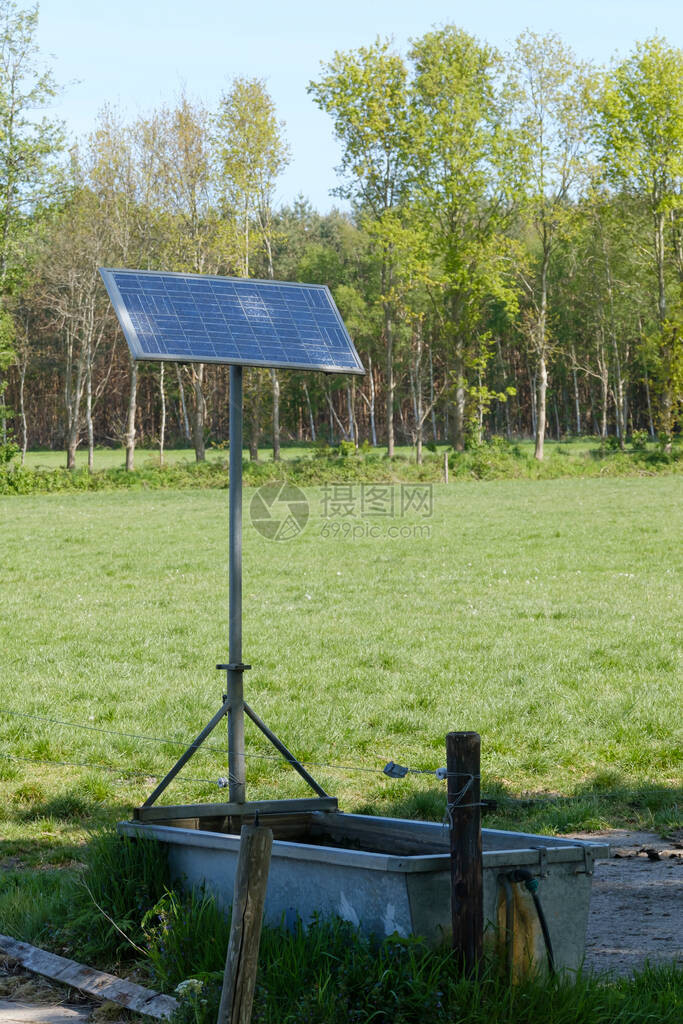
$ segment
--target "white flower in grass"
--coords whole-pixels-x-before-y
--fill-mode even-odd
[[[194,978],[190,978],[179,983],[175,989],[175,992],[181,999],[190,997],[194,993],[200,994],[203,988],[203,983],[201,980]]]

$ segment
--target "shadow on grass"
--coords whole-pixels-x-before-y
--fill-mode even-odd
[[[683,787],[672,785],[619,785],[613,776],[600,774],[576,787],[572,794],[538,793],[514,793],[502,783],[486,782],[481,798],[488,803],[483,809],[485,827],[546,834],[580,831],[596,831],[613,828],[627,828],[668,833],[683,826]],[[444,784],[394,799],[384,790],[377,790],[368,801],[353,808],[358,813],[441,821],[445,812],[446,792]]]
[[[70,866],[79,861],[91,834],[103,828],[113,829],[117,821],[131,817],[131,800],[109,798],[105,800],[98,800],[74,787],[48,796],[40,786],[21,786],[4,806],[0,823],[0,870],[44,869]]]

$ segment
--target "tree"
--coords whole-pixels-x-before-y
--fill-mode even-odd
[[[107,262],[108,244],[106,225],[96,198],[88,188],[79,183],[66,207],[54,215],[42,238],[42,252],[40,258],[39,296],[49,327],[58,331],[64,346],[63,380],[66,433],[67,468],[73,470],[83,422],[83,402],[85,398],[85,417],[88,435],[89,467],[92,471],[93,434],[92,421],[93,402],[102,394],[108,376],[103,373],[97,385],[93,388],[94,366],[107,326],[112,323],[110,304],[101,286],[98,267]]]
[[[96,201],[96,215],[106,234],[106,248],[111,261],[116,265],[128,266],[135,265],[149,266],[149,254],[145,253],[147,260],[142,259],[140,239],[146,237],[149,212],[154,208],[150,201],[149,184],[156,176],[155,171],[136,149],[137,138],[134,129],[123,121],[113,108],[106,106],[100,111],[96,127],[89,137],[87,147],[82,157],[84,185],[90,190]],[[128,351],[128,395],[125,425],[123,436],[126,452],[126,471],[133,471],[135,455],[138,366]],[[92,438],[92,425],[88,415],[88,436]],[[92,462],[91,446],[89,443],[89,466]]]
[[[335,54],[333,60],[323,67],[324,74],[319,81],[309,83],[308,89],[318,106],[333,117],[335,134],[343,148],[339,171],[345,179],[336,191],[342,197],[351,199],[374,222],[381,255],[380,282],[385,358],[387,452],[390,458],[394,455],[394,410],[396,382],[394,368],[395,312],[391,299],[393,287],[394,264],[391,241],[381,232],[381,225],[390,218],[404,201],[412,157],[408,105],[408,70],[402,58],[392,52],[388,41],[377,40],[371,47],[362,47],[356,52]]]
[[[284,124],[277,119],[275,106],[262,79],[237,77],[228,92],[222,96],[214,124],[214,137],[222,203],[236,212],[242,243],[242,275],[248,277],[250,272],[252,229],[254,222],[267,277],[274,279],[273,199],[276,180],[289,162],[289,150],[283,135]],[[271,369],[273,436],[273,459],[280,460],[280,381],[276,369]],[[252,423],[256,444],[252,440],[251,455],[258,457],[258,430],[260,371],[252,370],[252,381],[255,385],[253,398]]]
[[[314,212],[308,203],[297,201],[294,206],[281,208],[276,217],[276,258],[280,273],[287,279],[328,285],[356,347],[363,351],[368,372],[363,381],[343,378],[330,378],[326,375],[288,374],[288,393],[284,397],[284,406],[290,400],[290,411],[297,417],[296,436],[302,440],[305,420],[312,440],[317,437],[316,420],[321,409],[331,416],[328,395],[336,402],[345,391],[347,411],[350,403],[356,413],[351,419],[365,421],[373,445],[377,445],[377,413],[375,383],[377,355],[380,351],[382,323],[376,243],[352,216],[334,209],[324,216]],[[359,396],[362,406],[355,401]]]
[[[551,349],[548,327],[549,313],[549,279],[550,265],[558,238],[571,222],[572,206],[589,167],[590,147],[590,126],[595,80],[589,66],[576,60],[572,51],[553,33],[542,37],[527,31],[517,39],[514,57],[518,93],[517,112],[527,171],[527,212],[536,239],[537,249],[530,261],[529,272],[521,275],[529,306],[526,334],[535,362],[537,396],[536,401],[535,457],[542,461],[546,419],[546,396],[548,381],[548,361]]]
[[[166,264],[177,270],[186,270],[196,273],[215,273],[219,264],[221,231],[215,203],[209,112],[202,104],[192,102],[182,93],[175,108],[163,108],[155,117],[156,125],[154,133],[160,178],[155,196],[172,216],[164,236],[166,244],[163,250]],[[191,363],[188,368],[194,399],[194,414],[192,422],[192,433],[197,463],[205,460],[206,401],[204,394],[205,364]]]
[[[650,248],[655,280],[656,309],[660,327],[659,352],[660,425],[670,447],[677,405],[681,397],[675,385],[683,341],[668,314],[670,295],[676,302],[683,279],[681,228],[683,217],[683,51],[655,35],[637,46],[632,54],[614,67],[606,77],[600,98],[596,134],[602,148],[601,159],[609,182],[644,202],[651,218]]]
[[[26,262],[24,244],[32,218],[40,207],[47,205],[58,192],[59,178],[57,157],[62,145],[62,127],[46,118],[37,122],[33,116],[35,110],[44,107],[57,91],[50,71],[42,67],[35,39],[38,21],[38,5],[22,12],[12,0],[0,0],[0,370],[5,370],[14,359],[14,328],[11,317],[5,306],[7,295],[18,288]],[[0,404],[4,410],[5,386],[0,379]],[[2,434],[6,435],[4,414]]]
[[[38,5],[22,12],[12,0],[0,0],[0,293],[4,293],[16,283],[23,265],[22,239],[36,209],[47,204],[59,191],[60,179],[57,158],[63,143],[62,126],[45,118],[37,122],[33,116],[35,110],[45,106],[57,92],[50,70],[42,68],[35,39],[38,20]]]
[[[519,145],[507,121],[508,97],[500,82],[503,65],[499,52],[452,25],[428,33],[413,44],[410,55],[415,67],[411,121],[416,155],[412,196],[419,209],[424,232],[431,240],[433,268],[431,274],[448,356],[451,360],[455,389],[455,448],[464,448],[467,386],[467,366],[476,351],[476,373],[481,377],[481,362],[489,351],[479,343],[486,330],[486,318],[493,300],[517,307],[511,272],[511,244],[505,233],[515,208],[520,176]],[[479,382],[477,404],[484,393]]]

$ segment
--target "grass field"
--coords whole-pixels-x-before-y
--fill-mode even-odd
[[[434,485],[431,516],[325,518],[331,492],[308,490],[311,517],[303,533],[289,541],[268,541],[245,522],[244,655],[254,667],[245,678],[250,704],[303,760],[377,770],[371,772],[313,769],[343,808],[441,818],[445,801],[444,785],[427,775],[392,781],[379,774],[386,761],[433,769],[444,763],[444,735],[451,729],[475,729],[482,734],[483,792],[500,803],[486,823],[548,832],[634,823],[664,829],[680,822],[682,759],[680,723],[681,479],[659,478],[504,481]],[[227,495],[221,491],[158,491],[40,495],[0,498],[2,584],[0,634],[0,857],[13,856],[28,864],[68,862],[89,826],[122,817],[153,788],[151,777],[164,773],[182,748],[110,733],[190,739],[219,706],[225,679],[213,669],[227,654]],[[251,797],[305,795],[303,784],[248,730],[248,792]],[[214,780],[227,773],[223,731],[198,754],[185,771],[193,779]],[[173,800],[216,799],[216,782],[177,781],[168,793]],[[6,710],[84,724],[99,732],[4,714]],[[41,763],[59,761],[115,766],[116,770]],[[360,513],[359,484],[347,500]]]

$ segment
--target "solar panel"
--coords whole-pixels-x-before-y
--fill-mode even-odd
[[[217,363],[362,374],[364,369],[328,288],[320,285],[163,272],[100,268],[101,274],[134,359]]]

